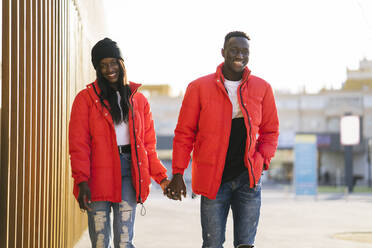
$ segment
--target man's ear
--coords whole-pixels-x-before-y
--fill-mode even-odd
[[[222,57],[224,57],[225,59],[224,52],[224,47],[223,49],[222,47],[221,52]]]

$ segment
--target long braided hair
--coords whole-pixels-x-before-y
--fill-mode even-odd
[[[99,69],[96,70],[97,79],[98,85],[101,90],[100,94],[98,95],[100,99],[102,106],[107,108],[109,111],[115,124],[119,124],[123,121],[128,122],[129,111],[130,105],[129,100],[131,93],[129,86],[128,80],[127,79],[127,75],[124,63],[122,59],[117,59],[117,63],[119,64],[119,76],[117,84],[117,90],[121,96],[120,105],[122,112],[120,110],[117,99],[117,94],[115,89],[110,86],[111,83],[106,80]],[[109,108],[104,102],[104,100],[107,100],[109,104]]]

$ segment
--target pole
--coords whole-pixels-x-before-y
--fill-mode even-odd
[[[370,188],[372,186],[371,179],[371,153],[372,143],[372,139],[368,139],[367,149],[367,153],[368,169],[368,187]]]
[[[344,146],[344,151],[345,169],[345,183],[348,189],[348,192],[351,193],[353,192],[353,156],[352,147],[351,145],[348,145]]]

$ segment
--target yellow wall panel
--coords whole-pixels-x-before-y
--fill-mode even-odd
[[[2,36],[1,133],[0,204],[0,247],[72,247],[80,237],[87,224],[86,215],[80,212],[72,194],[72,181],[68,153],[68,122],[72,102],[77,92],[94,77],[90,65],[90,56],[81,56],[84,46],[89,43],[84,33],[78,7],[73,0],[3,0],[2,5]],[[90,71],[89,76],[85,71]]]

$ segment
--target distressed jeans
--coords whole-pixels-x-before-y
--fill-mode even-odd
[[[134,231],[134,225],[136,206],[137,203],[136,198],[136,194],[132,184],[131,167],[131,159],[130,154],[120,154],[122,173],[122,201],[119,203],[115,203],[104,201],[92,202],[90,206],[94,211],[88,212],[88,223],[89,233],[93,248],[105,248],[110,247],[111,231],[111,222],[110,218],[111,208],[113,211],[113,224],[114,248],[134,248],[132,242]]]
[[[261,202],[261,179],[255,188],[249,188],[249,181],[248,172],[244,172],[239,176],[231,181],[221,184],[215,200],[211,200],[203,196],[201,198],[201,219],[203,242],[203,248],[223,248],[223,244],[225,240],[226,223],[229,211],[231,206],[233,216],[234,234],[234,247],[238,247],[241,245],[253,245],[257,229],[259,219]]]

